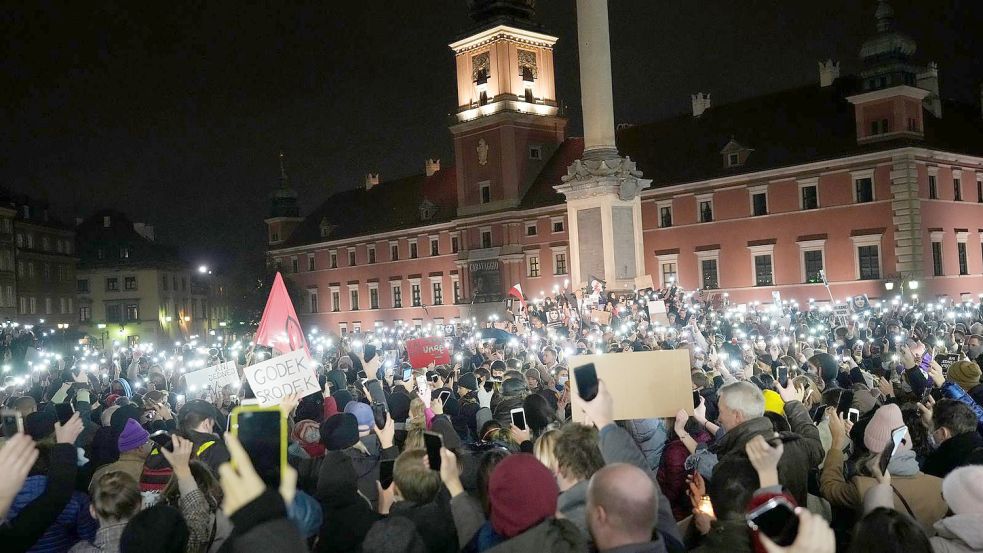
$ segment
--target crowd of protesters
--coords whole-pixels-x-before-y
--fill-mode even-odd
[[[516,320],[444,327],[380,329],[355,336],[309,335],[324,392],[286,400],[280,407],[289,426],[288,466],[282,470],[279,489],[268,489],[243,446],[227,428],[232,409],[253,399],[248,383],[215,390],[190,390],[181,375],[231,358],[242,367],[274,354],[257,346],[184,344],[167,353],[147,347],[77,347],[61,352],[40,350],[26,373],[9,372],[3,382],[4,434],[0,460],[0,551],[153,553],[240,551],[397,552],[790,552],[794,553],[983,551],[983,314],[978,303],[925,303],[900,298],[847,310],[786,302],[735,306],[720,298],[674,289],[615,295],[598,290],[511,303]],[[572,422],[571,355],[648,351],[683,348],[689,352],[695,407],[672,418],[613,420],[616,401],[601,379],[595,399],[582,403],[584,424]],[[451,350],[450,364],[412,368],[402,341],[428,332],[440,335]],[[791,509],[780,538],[756,514],[782,514],[776,506]],[[442,437],[438,463],[425,446],[431,432]],[[524,409],[525,428],[513,424],[512,411]],[[371,397],[372,380],[379,380],[384,397]],[[881,464],[898,428],[904,435]],[[387,406],[380,419],[372,404]]]

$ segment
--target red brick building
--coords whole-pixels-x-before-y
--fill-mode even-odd
[[[711,105],[709,94],[693,95],[693,112],[649,124],[618,128],[617,150],[632,160],[653,186],[641,192],[644,265],[657,287],[675,278],[685,288],[718,288],[736,302],[770,301],[772,290],[799,301],[829,299],[817,273],[823,268],[837,299],[861,293],[880,298],[888,287],[919,282],[922,297],[946,295],[953,299],[983,291],[983,115],[980,107],[947,102],[940,96],[936,66],[915,63],[915,41],[893,28],[891,8],[883,1],[876,12],[877,29],[859,52],[864,68],[860,75],[839,77],[838,63],[821,62],[819,83],[725,105]],[[298,310],[306,322],[336,333],[371,327],[375,324],[449,322],[499,308],[503,293],[516,282],[532,297],[582,275],[571,265],[564,196],[554,189],[583,152],[584,140],[565,136],[566,123],[555,96],[552,50],[557,40],[533,20],[532,2],[485,1],[471,3],[477,27],[450,45],[456,57],[459,106],[450,128],[455,154],[453,168],[429,159],[422,174],[384,182],[370,174],[361,189],[339,192],[304,217],[285,177],[274,195],[268,226],[269,259],[307,295]]]

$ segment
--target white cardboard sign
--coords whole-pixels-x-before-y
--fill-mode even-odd
[[[185,374],[184,377],[189,391],[194,392],[205,390],[209,387],[217,391],[226,385],[232,384],[235,385],[239,383],[239,377],[235,361],[229,361],[216,365],[212,366]]]
[[[278,405],[287,396],[291,394],[297,394],[298,398],[321,392],[318,379],[315,373],[313,360],[309,357],[305,350],[301,349],[278,356],[266,361],[249,366],[244,369],[245,375],[260,405],[264,407]]]

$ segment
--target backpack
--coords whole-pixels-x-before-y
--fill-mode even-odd
[[[139,484],[141,492],[154,492],[161,493],[173,474],[173,469],[159,449],[159,447],[154,447],[145,462]],[[198,446],[193,454],[192,459],[196,459],[216,443],[215,440],[209,440]]]

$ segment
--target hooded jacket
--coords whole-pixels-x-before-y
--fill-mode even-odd
[[[317,553],[340,553],[360,551],[362,542],[373,524],[382,517],[373,510],[367,500],[359,494],[356,473],[351,461],[343,451],[328,451],[321,460],[316,492],[314,496],[321,504],[323,512],[323,523],[321,527],[317,549]]]
[[[567,520],[550,518],[514,537],[486,550],[489,553],[581,553],[586,551],[586,545],[580,532],[574,524]]]
[[[966,553],[983,551],[983,514],[974,513],[950,516],[939,521],[933,526],[937,535],[929,539],[935,553]]]

